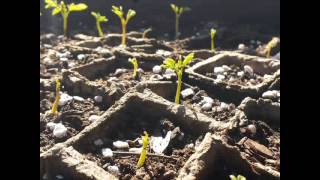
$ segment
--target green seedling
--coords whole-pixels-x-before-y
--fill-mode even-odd
[[[152,31],[152,28],[147,28],[149,29],[145,29],[143,33],[142,38],[145,39],[146,38],[146,34]]]
[[[120,18],[122,26],[122,36],[121,45],[124,46],[126,45],[126,27],[130,19],[136,15],[136,12],[134,10],[130,9],[129,9],[127,13],[126,18],[125,19],[124,14],[122,7],[123,6],[115,7],[117,6],[112,6],[112,12],[114,13]]]
[[[237,176],[237,177],[233,175],[231,175],[229,176],[231,180],[246,180],[246,178],[244,176],[240,175]]]
[[[178,84],[175,99],[175,103],[178,104],[179,104],[180,100],[180,96],[182,81],[182,76],[184,68],[192,61],[194,57],[194,53],[193,53],[188,54],[182,62],[181,57],[179,59],[177,63],[172,58],[168,58],[165,60],[164,61],[162,65],[161,65],[162,67],[174,70],[178,77]]]
[[[91,12],[91,15],[95,17],[96,21],[96,27],[98,31],[99,36],[102,37],[104,36],[104,34],[101,27],[101,22],[107,22],[108,20],[106,17],[101,15],[100,13],[96,12]]]
[[[266,45],[266,57],[269,58],[270,58],[272,49],[276,47],[276,46],[280,40],[279,38],[275,37],[273,37],[271,41]]]
[[[138,66],[138,62],[136,58],[129,58],[129,62],[133,65],[134,70],[133,74],[133,78],[136,78],[137,74]]]
[[[55,91],[56,95],[55,100],[52,107],[51,112],[53,114],[57,114],[58,105],[60,100],[60,84],[61,86],[60,81],[58,78],[56,81],[56,93]]]
[[[139,168],[143,166],[147,155],[147,151],[148,143],[149,143],[148,140],[148,135],[146,131],[144,131],[144,136],[142,136],[142,140],[143,144],[142,149],[139,160],[137,164],[137,168]]]
[[[62,15],[63,19],[63,27],[64,35],[67,36],[67,31],[68,19],[70,12],[77,11],[83,11],[87,9],[87,5],[83,3],[75,4],[73,3],[65,5],[64,1],[60,1],[60,3],[57,2],[57,0],[45,0],[45,4],[46,4],[45,8],[47,9],[52,8],[52,16],[54,16],[58,14],[59,13]]]
[[[210,31],[211,39],[211,50],[214,51],[215,51],[214,41],[215,33],[216,35],[216,30],[212,28]]]
[[[176,16],[175,21],[175,37],[177,40],[180,34],[179,27],[179,21],[180,17],[182,14],[183,13],[186,11],[190,11],[191,9],[188,7],[179,7],[174,4],[171,4],[171,7],[174,12]]]

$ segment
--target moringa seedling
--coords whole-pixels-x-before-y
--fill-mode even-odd
[[[180,96],[182,81],[182,76],[184,68],[192,61],[194,57],[194,53],[193,53],[188,54],[182,62],[181,57],[179,59],[177,63],[171,58],[167,58],[163,63],[161,66],[165,68],[174,70],[178,77],[178,84],[175,99],[175,103],[178,104],[179,104],[180,100]]]
[[[136,58],[129,58],[129,61],[133,66],[134,67],[133,78],[136,78],[137,74],[138,66],[138,62]]]
[[[137,168],[139,168],[143,166],[147,155],[147,151],[148,143],[149,143],[148,140],[148,135],[146,131],[144,131],[144,136],[142,136],[142,140],[143,144],[142,149],[139,160],[137,164]]]
[[[56,95],[55,100],[52,107],[51,112],[53,114],[57,114],[58,105],[60,100],[60,84],[61,86],[60,81],[58,78],[56,81],[56,93],[55,91]]]
[[[237,177],[233,175],[231,175],[229,176],[231,180],[246,180],[246,178],[244,176],[240,175],[237,176]]]
[[[152,31],[152,28],[147,28],[149,29],[145,29],[143,33],[142,38],[145,39],[146,38],[146,34]]]
[[[276,46],[280,41],[280,39],[276,37],[273,37],[271,41],[266,45],[266,57],[269,58],[270,58],[271,53],[272,49],[276,47]]]
[[[104,36],[104,34],[101,27],[101,22],[106,22],[109,20],[105,17],[107,16],[103,16],[98,12],[91,12],[91,15],[95,17],[96,21],[96,27],[98,31],[99,36],[102,37]]]
[[[216,30],[212,28],[210,31],[211,39],[211,50],[214,51],[215,51],[214,41],[215,33],[216,35]]]
[[[45,8],[47,9],[52,8],[52,16],[54,16],[58,14],[60,12],[63,18],[63,27],[64,35],[67,36],[67,31],[68,19],[70,12],[77,11],[83,11],[87,9],[87,5],[83,3],[75,4],[73,3],[65,5],[64,1],[60,1],[60,3],[57,2],[57,0],[45,0],[45,4],[46,4]]]
[[[181,14],[185,12],[185,11],[189,11],[192,10],[188,7],[179,7],[174,4],[171,4],[171,7],[174,12],[176,16],[175,21],[175,37],[177,40],[180,34],[179,27],[179,21]]]
[[[127,13],[126,18],[124,17],[124,13],[122,7],[123,6],[115,7],[117,6],[112,6],[112,12],[113,12],[120,18],[122,26],[122,36],[121,45],[124,46],[126,45],[126,27],[130,19],[136,15],[136,12],[134,10],[130,9],[129,9]]]

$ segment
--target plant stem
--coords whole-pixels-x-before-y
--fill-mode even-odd
[[[271,50],[271,48],[268,48],[267,51],[266,57],[269,58],[270,58]]]
[[[121,45],[125,46],[126,44],[126,23],[124,22],[122,22],[122,36]]]
[[[98,32],[100,37],[103,37],[104,35],[102,30],[101,25],[99,21],[97,21],[96,24]]]
[[[180,16],[176,14],[175,25],[175,39],[178,39],[179,37],[179,18]]]
[[[178,78],[178,82],[176,94],[175,101],[176,104],[179,104],[180,100],[180,96],[182,81],[182,70],[180,70],[177,72]]]
[[[63,26],[64,36],[67,37],[67,29],[68,19],[68,15],[64,15],[63,18]]]
[[[211,36],[211,50],[214,51],[215,51],[214,46],[214,36]]]

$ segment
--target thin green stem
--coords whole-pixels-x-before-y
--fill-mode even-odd
[[[182,70],[180,70],[177,72],[178,78],[178,82],[176,94],[175,101],[176,104],[179,104],[180,102],[180,96],[182,81]]]
[[[214,51],[215,51],[214,44],[214,36],[211,36],[211,50]]]
[[[125,46],[126,44],[126,23],[122,21],[121,24],[122,22],[122,36],[121,45]]]
[[[179,37],[179,17],[181,17],[177,14],[176,13],[175,26],[175,38],[178,39]]]
[[[102,37],[104,36],[104,34],[101,27],[101,23],[98,21],[96,21],[96,24],[99,36]]]
[[[67,31],[68,19],[68,15],[63,15],[63,26],[64,36],[67,37]]]

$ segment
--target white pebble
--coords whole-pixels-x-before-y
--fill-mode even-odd
[[[182,91],[181,90],[181,94],[182,98],[185,98],[189,96],[194,95],[194,91],[190,88],[188,88],[186,89]]]
[[[248,125],[248,128],[251,133],[254,134],[256,133],[256,126],[252,124]]]
[[[62,57],[61,56],[60,61],[68,61],[68,58],[64,57]]]
[[[224,75],[218,74],[217,77],[218,80],[224,80],[225,78],[225,76]]]
[[[59,179],[63,179],[65,178],[61,175],[56,175],[56,178]]]
[[[94,145],[98,146],[102,146],[103,144],[103,143],[102,139],[97,139],[94,141]]]
[[[111,149],[109,148],[103,148],[102,151],[102,155],[105,157],[112,157],[113,155],[113,153]]]
[[[245,48],[246,48],[244,44],[239,44],[238,47],[239,50],[245,50]]]
[[[140,153],[141,153],[142,149],[142,147],[140,148],[131,148],[130,147],[129,152]]]
[[[171,69],[166,69],[164,74],[175,74],[175,71]]]
[[[73,97],[65,93],[62,93],[60,96],[59,105],[62,106],[63,106],[70,101],[73,100]]]
[[[213,103],[213,99],[210,97],[202,96],[203,100],[202,98],[201,104],[210,103],[212,104]]]
[[[84,100],[85,99],[79,96],[73,96],[73,99],[77,101],[83,102]]]
[[[244,67],[244,72],[247,73],[251,76],[253,76],[254,71],[253,70],[250,66],[246,65]]]
[[[211,110],[212,106],[212,103],[204,103],[206,104],[202,105],[201,109],[205,111]]]
[[[215,67],[214,69],[214,73],[219,74],[223,74],[224,72],[224,68],[220,67]]]
[[[142,73],[144,72],[144,70],[140,68],[139,69],[138,67],[137,72]]]
[[[112,173],[117,174],[119,173],[119,168],[116,166],[109,166],[108,165],[107,170]]]
[[[52,131],[53,131],[56,125],[56,123],[52,122],[50,122],[46,124],[46,127]]]
[[[229,105],[223,102],[221,102],[220,106],[221,110],[225,111],[229,109]]]
[[[113,142],[113,146],[119,149],[129,148],[129,144],[127,142],[121,141],[115,141],[117,142]]]
[[[237,71],[237,76],[239,77],[243,77],[244,76],[244,72],[243,71],[239,71],[238,73]]]
[[[265,98],[270,99],[274,99],[280,96],[280,92],[275,90],[269,90],[271,91],[267,91],[262,94],[262,97]]]
[[[119,68],[117,69],[116,70],[114,74],[117,75],[127,72],[127,71],[128,70]]]
[[[154,66],[152,70],[153,70],[153,73],[158,74],[160,74],[162,70],[162,67],[158,65]]]
[[[94,98],[95,102],[99,103],[102,102],[103,99],[102,96],[95,96]]]
[[[223,71],[230,71],[231,69],[229,66],[225,65],[224,65],[221,67],[225,70]]]
[[[63,124],[59,123],[57,124],[56,124],[54,129],[53,132],[53,136],[57,138],[61,138],[66,136],[67,134],[67,129]]]
[[[100,118],[101,117],[96,115],[92,115],[87,119],[91,122],[93,122]]]
[[[188,144],[187,143],[186,148],[194,148],[194,144],[192,143]]]
[[[77,57],[78,60],[83,60],[86,56],[83,54],[78,54]]]

